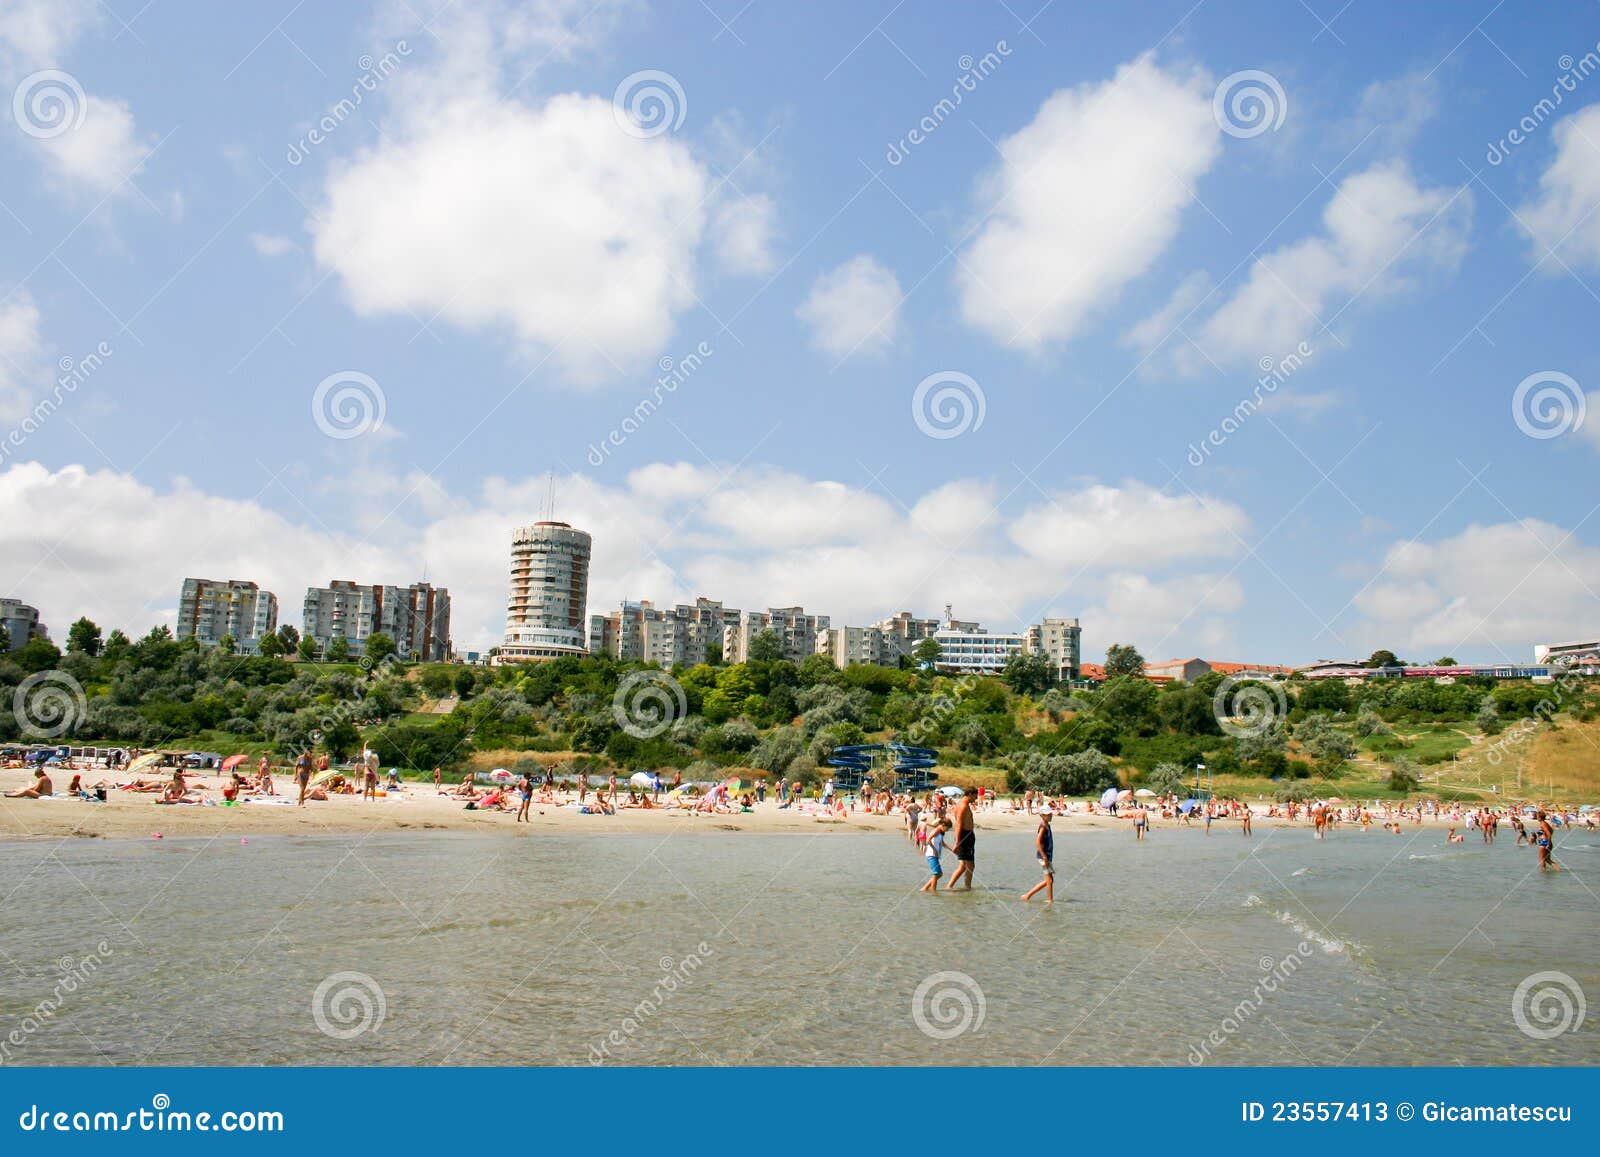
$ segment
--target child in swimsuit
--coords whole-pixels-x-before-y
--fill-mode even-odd
[[[937,893],[939,880],[942,876],[942,867],[940,857],[943,851],[945,835],[951,828],[948,820],[938,820],[928,838],[924,853],[930,874],[929,878],[920,891],[927,893]]]

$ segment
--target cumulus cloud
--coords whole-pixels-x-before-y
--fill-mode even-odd
[[[1344,179],[1324,209],[1321,231],[1256,259],[1244,281],[1209,317],[1185,330],[1210,360],[1224,366],[1253,363],[1266,356],[1279,357],[1305,340],[1318,347],[1323,327],[1357,300],[1371,300],[1404,288],[1423,272],[1453,269],[1464,253],[1471,206],[1469,193],[1420,186],[1401,163],[1388,161]],[[1201,353],[1186,346],[1172,348],[1178,365],[1193,370],[1204,363]]]
[[[813,344],[839,360],[859,351],[878,352],[892,344],[898,336],[903,293],[894,273],[872,256],[862,254],[818,276],[796,315],[810,327]]]
[[[549,361],[565,380],[586,385],[636,372],[664,348],[684,310],[695,302],[700,254],[710,216],[718,214],[717,256],[729,266],[750,272],[769,260],[772,207],[757,194],[738,207],[720,201],[707,167],[677,130],[685,96],[667,113],[667,132],[642,131],[613,106],[613,93],[545,95],[537,89],[541,66],[594,45],[616,23],[618,8],[558,0],[516,5],[502,0],[465,0],[437,7],[436,38],[416,39],[416,19],[402,4],[390,11],[396,36],[411,35],[412,55],[384,84],[381,135],[371,146],[330,165],[317,209],[305,222],[317,263],[336,274],[348,301],[360,315],[408,317],[506,336],[528,360]]]
[[[388,138],[330,175],[322,212],[308,223],[317,261],[337,272],[355,309],[366,315],[415,313],[426,320],[438,315],[463,328],[505,327],[521,340],[549,354],[575,380],[592,381],[637,368],[668,340],[676,316],[693,301],[694,256],[704,225],[707,176],[685,145],[667,136],[644,140],[620,130],[610,100],[565,94],[536,107],[505,100],[466,100],[444,108],[408,136]]]
[[[122,189],[126,181],[140,169],[153,150],[154,141],[138,130],[131,107],[124,100],[87,95],[82,123],[70,131],[35,143],[48,161],[53,178],[62,186],[103,195]]]
[[[1520,660],[1531,658],[1526,649],[1533,643],[1581,637],[1595,628],[1596,575],[1600,573],[1600,548],[1584,543],[1565,528],[1535,518],[1489,525],[1472,525],[1458,534],[1433,542],[1400,542],[1388,549],[1379,576],[1356,597],[1355,605],[1365,618],[1363,633],[1373,645],[1403,647],[1422,652],[1449,652],[1476,646]]]
[[[61,75],[67,53],[85,32],[101,22],[99,7],[90,0],[16,0],[0,9],[0,82],[22,103],[24,119],[30,119],[36,131],[23,128],[28,145],[44,162],[46,175],[54,186],[99,198],[123,190],[126,180],[140,169],[153,150],[153,140],[137,128],[131,106],[124,100],[88,94],[75,76]]]
[[[98,20],[96,0],[9,0],[0,10],[0,65],[9,70],[38,68],[44,62],[58,62],[69,47],[85,29]]]
[[[13,290],[8,300],[0,303],[0,420],[14,421],[27,412],[35,392],[29,381],[41,372],[44,350],[40,329],[40,313],[27,290]]]
[[[757,193],[746,197],[725,200],[718,207],[710,230],[718,259],[723,268],[735,274],[754,275],[769,273],[777,265],[773,247],[776,222],[776,204],[769,195]]]
[[[1244,511],[1234,503],[1187,494],[1169,495],[1142,483],[1131,482],[1121,487],[1097,485],[1058,494],[1050,502],[1029,507],[1010,528],[1012,540],[1031,557],[1058,565],[1117,567],[1161,565],[1185,558],[1224,557],[1235,554],[1250,521]]]
[[[980,185],[980,212],[994,209],[962,256],[956,279],[962,316],[1002,345],[1034,351],[1073,337],[1092,314],[1111,303],[1128,282],[1148,270],[1175,237],[1195,182],[1210,168],[1221,147],[1211,108],[1212,93],[1203,76],[1164,70],[1146,55],[1121,67],[1111,81],[1057,91],[1044,102],[1031,122],[998,144],[1003,161]]]
[[[1096,647],[1120,637],[1193,650],[1230,629],[1228,615],[1240,605],[1238,585],[1195,564],[1229,555],[1230,535],[1207,536],[1190,526],[1210,519],[1242,529],[1245,517],[1224,502],[1168,499],[1141,486],[1092,486],[1055,493],[1043,507],[1014,513],[996,509],[992,482],[960,478],[912,499],[910,509],[861,485],[760,466],[725,468],[679,462],[644,466],[611,486],[580,475],[558,481],[557,514],[595,537],[589,606],[606,610],[625,597],[671,603],[705,595],[748,610],[795,603],[832,616],[836,624],[863,625],[904,609],[935,615],[946,605],[997,630],[1014,629],[1047,614],[1082,615]],[[426,575],[451,590],[453,635],[463,649],[490,646],[502,636],[511,530],[537,517],[547,484],[543,478],[489,478],[474,495],[448,495],[424,478],[424,492],[367,536],[329,532],[291,500],[278,512],[259,501],[221,497],[183,480],[163,490],[114,472],[24,463],[0,473],[0,551],[19,562],[10,575],[14,593],[39,605],[58,633],[79,614],[136,633],[172,619],[183,576],[252,578],[278,594],[283,621],[297,622],[304,588],[334,577],[405,585]],[[1063,531],[1112,545],[1070,559],[1035,536]],[[1132,533],[1125,523],[1144,518],[1167,533]],[[1055,509],[1077,512],[1070,525],[1047,521]],[[36,518],[39,510],[52,511],[48,530]]]
[[[1551,131],[1555,144],[1555,155],[1539,178],[1539,192],[1516,213],[1537,249],[1535,259],[1551,248],[1571,264],[1591,267],[1600,266],[1600,164],[1600,104],[1596,104],[1556,121]]]

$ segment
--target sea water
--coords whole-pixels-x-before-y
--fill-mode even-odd
[[[1395,836],[1342,829],[1320,842],[1307,830],[1158,831],[1139,844],[1128,833],[1057,830],[1055,906],[1017,898],[1040,879],[1029,833],[980,834],[975,892],[920,895],[924,859],[899,835],[825,827],[813,835],[696,830],[647,835],[547,834],[535,825],[516,839],[449,834],[0,843],[0,1062],[9,1064],[298,1065],[1356,1064],[1593,1064],[1600,1060],[1600,935],[1595,928],[1600,842],[1574,833],[1556,852],[1569,871],[1540,876],[1531,849],[1506,841],[1448,846],[1437,828]]]

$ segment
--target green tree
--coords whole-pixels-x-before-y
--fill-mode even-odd
[[[1049,658],[1042,654],[1018,651],[1008,657],[1001,674],[1002,679],[1018,694],[1041,694],[1049,690],[1056,680],[1056,668]]]
[[[933,669],[937,667],[942,657],[943,651],[942,646],[937,639],[929,637],[921,640],[913,647],[912,656],[918,666],[927,669]]]
[[[1459,665],[1457,660],[1451,656],[1444,656],[1434,660],[1432,665],[1437,666],[1455,666]]]
[[[423,670],[420,681],[424,692],[430,697],[436,699],[449,695],[453,689],[454,683],[450,669],[442,666],[431,666]]]
[[[217,649],[219,653],[226,655],[234,655],[237,651],[237,644],[233,634],[225,634],[217,641]]]
[[[101,630],[97,625],[86,617],[81,617],[69,627],[67,647],[69,653],[81,653],[93,657],[98,656],[102,648]]]
[[[48,639],[41,636],[29,640],[11,654],[10,660],[26,672],[33,673],[54,669],[59,666],[62,652]]]
[[[367,637],[363,650],[363,655],[370,665],[371,669],[375,670],[398,651],[394,638],[383,632],[374,632]],[[334,640],[336,645],[341,640]]]
[[[285,652],[285,646],[281,636],[276,633],[269,633],[260,639],[257,646],[258,655],[268,658],[276,658],[282,656]]]
[[[315,639],[310,637],[300,638],[296,648],[296,652],[300,660],[307,662],[315,661],[318,657],[318,649]]]
[[[1187,785],[1187,776],[1184,768],[1170,762],[1164,762],[1157,765],[1145,779],[1146,786],[1161,795],[1178,794],[1185,792]]]
[[[1391,767],[1388,782],[1389,790],[1406,794],[1415,791],[1422,785],[1418,769],[1410,760],[1403,756],[1397,756]]]
[[[1145,659],[1135,646],[1115,643],[1108,648],[1105,664],[1105,674],[1108,681],[1119,676],[1144,676]]]
[[[342,761],[360,744],[360,736],[354,724],[348,719],[341,716],[325,729],[322,736],[322,744],[333,759]]]
[[[1504,729],[1500,714],[1492,696],[1485,696],[1475,716],[1475,723],[1484,735],[1490,736],[1497,735]]]
[[[774,662],[784,658],[782,641],[775,630],[768,628],[756,632],[750,639],[748,660],[755,662]]]
[[[326,649],[325,656],[327,661],[339,663],[349,661],[351,649],[347,638],[341,634],[332,638]]]
[[[1382,718],[1370,703],[1362,703],[1357,715],[1354,727],[1356,735],[1364,737],[1389,737],[1393,735],[1393,730]]]
[[[1377,668],[1399,666],[1403,665],[1402,661],[1391,650],[1380,649],[1373,652],[1366,664],[1367,668]]]
[[[456,694],[464,699],[471,695],[476,685],[475,673],[469,667],[463,667],[455,673],[453,684]]]
[[[283,644],[285,654],[292,653],[298,649],[301,639],[300,632],[292,624],[283,624],[278,629],[277,633]]]
[[[11,646],[9,633],[2,624],[0,626],[0,653],[9,652]]]

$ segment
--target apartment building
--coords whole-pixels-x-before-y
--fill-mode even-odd
[[[312,639],[323,655],[336,639],[343,638],[353,656],[363,653],[367,639],[376,632],[391,636],[402,659],[420,661],[447,661],[453,653],[450,638],[450,602],[448,590],[421,581],[405,588],[389,585],[368,585],[333,579],[327,586],[308,588],[303,608],[301,637]]]
[[[543,521],[513,530],[506,633],[496,662],[547,661],[589,652],[585,636],[588,580],[592,547],[591,535],[562,522]]]
[[[181,586],[175,636],[180,640],[192,638],[202,646],[216,646],[224,636],[231,636],[239,653],[256,655],[261,638],[277,630],[279,609],[276,594],[260,588],[254,581],[232,580],[221,581],[186,576]]]
[[[17,650],[33,638],[48,638],[47,627],[40,621],[38,609],[15,598],[0,598],[0,626],[4,627],[9,643],[9,649]]]
[[[782,657],[797,664],[816,652],[818,632],[830,628],[830,616],[807,614],[803,607],[797,607],[771,608],[764,612],[754,611],[742,613],[737,622],[726,625],[724,629],[723,654],[726,661],[732,663],[748,661],[750,641],[763,631],[770,630],[777,634],[782,650]]]
[[[739,620],[740,612],[714,600],[700,598],[693,604],[679,604],[670,609],[657,608],[649,601],[625,602],[616,610],[603,615],[591,615],[589,622],[589,646],[592,654],[608,654],[617,659],[656,663],[664,667],[686,667],[709,661],[714,645],[720,652],[727,622]]]

